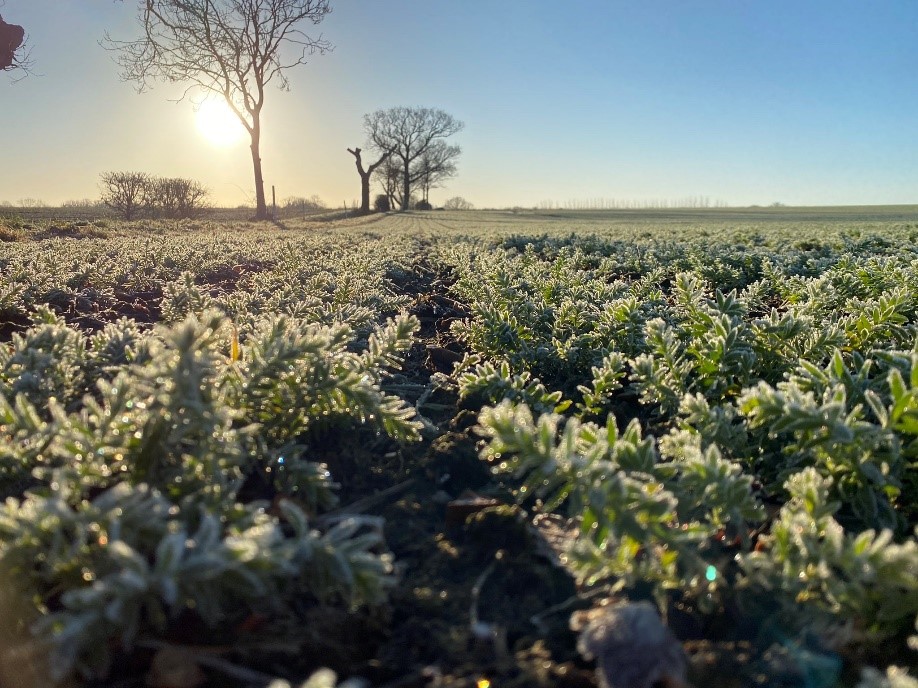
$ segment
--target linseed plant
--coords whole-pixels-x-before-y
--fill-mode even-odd
[[[841,680],[841,656],[849,685],[904,686],[913,681],[904,667],[915,644],[918,488],[918,301],[912,288],[918,275],[914,228],[907,225],[743,227],[608,225],[571,219],[465,212],[391,217],[369,224],[271,228],[197,221],[93,225],[93,233],[38,223],[17,225],[17,238],[0,249],[0,495],[0,567],[17,590],[13,637],[60,681],[105,675],[119,660],[167,636],[181,618],[235,643],[237,629],[256,614],[287,630],[304,610],[378,604],[397,581],[378,515],[350,514],[339,504],[334,437],[360,433],[389,452],[452,430],[450,413],[477,414],[478,448],[494,482],[481,489],[497,497],[514,496],[530,514],[556,512],[570,518],[574,535],[562,558],[587,596],[600,589],[634,601],[650,597],[665,616],[674,610],[754,643],[752,666],[825,660],[827,686]],[[354,471],[383,471],[384,455],[373,458],[350,462]],[[448,353],[459,363],[450,371],[426,352]],[[453,444],[437,444],[438,460]]]
[[[188,315],[182,322],[141,334],[129,321],[119,321],[89,339],[45,309],[37,312],[35,324],[3,351],[4,394],[1,399],[4,504],[0,518],[0,566],[32,604],[24,619],[36,641],[49,645],[52,679],[63,679],[73,671],[86,676],[105,675],[115,647],[128,648],[147,634],[165,631],[181,614],[193,613],[207,628],[240,621],[253,612],[282,614],[294,597],[348,605],[379,602],[392,581],[390,556],[382,549],[381,522],[370,516],[349,516],[320,529],[309,515],[334,504],[334,486],[326,467],[311,460],[304,442],[314,422],[370,423],[397,440],[412,441],[419,436],[413,408],[379,390],[386,369],[399,365],[417,327],[417,321],[405,315],[373,332],[363,354],[347,351],[354,334],[348,326],[326,327],[284,317],[259,321],[231,355],[231,328],[226,317],[212,310]],[[247,477],[265,475],[272,481],[276,507],[239,497]],[[100,375],[92,386],[90,372]]]

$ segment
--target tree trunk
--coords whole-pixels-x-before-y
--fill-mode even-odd
[[[266,202],[262,169],[262,164],[260,156],[260,123],[256,117],[251,135],[251,144],[250,146],[252,157],[254,173],[256,194],[256,219],[264,220],[269,218]]]
[[[347,149],[355,158],[356,167],[361,180],[361,201],[360,214],[368,214],[370,211],[369,205],[370,201],[370,177],[372,170],[364,170],[362,163],[361,152],[360,148]]]
[[[361,203],[360,214],[369,214],[370,210],[370,185],[372,174],[389,156],[390,152],[384,152],[380,158],[365,170],[362,165],[361,152],[361,148],[347,149],[355,158],[356,167],[361,180]]]
[[[352,151],[356,158],[356,164],[361,180],[361,203],[360,214],[369,214],[370,210],[370,180],[373,169],[372,167],[368,170],[363,169],[359,147],[356,151]]]
[[[368,214],[370,211],[370,175],[368,174],[361,177],[361,206],[360,210],[361,214]]]
[[[410,166],[408,162],[406,162],[404,167],[403,176],[403,194],[401,208],[404,211],[409,209],[410,201]]]

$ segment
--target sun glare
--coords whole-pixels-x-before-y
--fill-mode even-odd
[[[198,131],[213,145],[224,147],[231,146],[243,140],[246,132],[240,121],[225,102],[218,100],[206,100],[200,106],[196,114],[196,122]]]

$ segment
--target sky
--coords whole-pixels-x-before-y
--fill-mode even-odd
[[[479,207],[534,206],[600,198],[644,201],[702,196],[731,205],[845,205],[918,203],[918,3],[914,0],[346,0],[330,0],[334,11],[308,33],[330,40],[335,49],[289,72],[291,91],[270,90],[266,98],[262,152],[266,185],[276,187],[278,198],[318,195],[334,208],[359,199],[359,178],[347,148],[366,145],[363,114],[396,105],[442,108],[466,125],[450,142],[462,146],[458,175],[430,195],[434,205],[458,194]],[[0,10],[5,20],[27,28],[33,73],[14,82],[10,73],[0,75],[0,202],[33,198],[52,204],[99,196],[99,173],[124,169],[198,180],[208,187],[215,203],[232,206],[254,202],[252,163],[246,141],[219,147],[201,134],[191,102],[174,103],[183,90],[165,83],[142,95],[121,79],[112,55],[98,45],[106,31],[116,40],[138,37],[137,0],[6,0]]]

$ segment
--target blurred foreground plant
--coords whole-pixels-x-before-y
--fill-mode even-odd
[[[399,365],[418,325],[415,318],[401,316],[372,334],[363,354],[351,351],[353,333],[347,326],[314,326],[283,317],[261,321],[236,345],[231,324],[218,313],[207,312],[141,337],[123,325],[86,348],[81,334],[54,320],[38,324],[15,342],[5,369],[19,381],[39,372],[39,384],[9,385],[0,400],[0,488],[7,500],[0,510],[0,570],[22,590],[18,627],[27,628],[34,644],[48,647],[51,676],[58,681],[75,671],[85,676],[104,676],[114,655],[144,636],[160,634],[189,616],[210,629],[230,629],[251,614],[287,614],[294,603],[361,605],[380,602],[393,579],[379,518],[341,514],[321,528],[310,517],[334,503],[333,484],[324,466],[308,460],[308,434],[316,421],[374,425],[395,439],[409,441],[419,437],[412,407],[378,389],[387,369]],[[270,477],[278,497],[274,502],[242,499],[240,490],[253,474]],[[88,369],[105,372],[93,393],[72,401]]]

